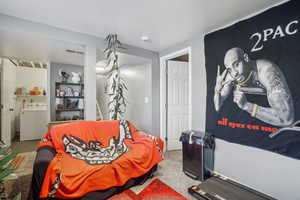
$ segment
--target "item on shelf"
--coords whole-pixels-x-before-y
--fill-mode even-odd
[[[78,115],[74,115],[72,118],[72,120],[79,120],[81,117]]]
[[[60,90],[59,94],[61,95],[58,95],[62,97],[65,96],[65,91],[64,90]]]
[[[84,103],[83,99],[79,99],[78,105],[78,109],[84,109]]]
[[[32,95],[41,95],[41,92],[38,87],[34,87],[33,89],[29,91],[29,94]]]
[[[24,86],[22,89],[22,94],[20,95],[26,95],[27,94],[27,90]]]
[[[57,118],[61,121],[67,121],[72,120],[72,117],[66,116],[62,117]]]
[[[57,88],[56,91],[56,96],[60,96],[60,89]]]
[[[64,82],[68,82],[68,80],[70,76],[71,75],[66,72],[62,70],[64,69],[60,69],[59,72],[58,71],[60,78],[61,76],[61,81]]]
[[[67,109],[71,109],[69,107],[71,103],[71,100],[69,99],[65,99],[64,102],[64,107]]]
[[[79,90],[73,90],[73,96],[77,97],[81,95],[80,94]]]
[[[71,72],[72,74],[72,79],[71,79],[73,83],[80,83],[81,79],[81,73]]]
[[[46,94],[46,90],[44,88],[43,93],[44,97]]]
[[[76,100],[72,101],[69,99],[67,99],[66,102],[66,108],[69,109],[78,109],[78,106],[79,100]]]
[[[57,104],[57,110],[63,110],[64,109],[64,105],[62,104]]]
[[[62,104],[63,104],[63,103],[62,99],[58,98],[56,98],[56,102],[55,105]]]
[[[24,98],[22,101],[22,109],[26,108],[25,107],[26,100]]]
[[[22,88],[16,88],[16,90],[15,94],[18,95],[22,95]]]
[[[72,97],[73,95],[73,89],[71,87],[67,87],[69,88],[66,88],[65,92],[65,96]]]

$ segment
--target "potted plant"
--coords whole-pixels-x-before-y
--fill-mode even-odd
[[[106,58],[106,65],[105,69],[102,74],[106,74],[106,94],[109,95],[109,101],[108,105],[109,111],[109,116],[111,120],[115,120],[123,118],[124,114],[126,110],[127,102],[125,95],[125,92],[128,90],[125,81],[121,78],[120,74],[120,70],[118,60],[118,56],[117,51],[124,48],[121,43],[118,39],[116,34],[110,34],[104,39],[107,43],[107,47],[104,51]]]
[[[4,180],[10,176],[14,173],[16,169],[11,165],[10,166],[10,162],[17,156],[17,153],[11,151],[11,149],[5,145],[1,140],[0,142],[0,200],[7,200],[8,198],[6,193],[5,192],[4,184]],[[12,199],[14,200],[21,200],[21,194],[18,194],[17,196]]]

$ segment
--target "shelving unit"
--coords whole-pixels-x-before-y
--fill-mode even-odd
[[[84,118],[84,84],[82,83],[76,83],[60,82],[56,82],[55,85],[55,89],[56,95],[55,93],[56,103],[56,121],[75,120],[83,120]],[[75,88],[79,94],[77,95],[79,96],[74,96],[74,92]]]
[[[56,82],[56,85],[69,85],[80,86],[84,86],[84,84],[82,83],[76,83],[62,82]]]
[[[84,109],[56,109],[56,112],[71,112],[80,111],[84,111]]]
[[[81,99],[85,97],[83,96],[56,96],[56,98],[72,98],[76,99],[77,98]]]

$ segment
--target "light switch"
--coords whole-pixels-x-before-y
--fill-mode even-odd
[[[145,96],[144,101],[146,104],[149,102],[149,98],[147,97],[146,98]]]

